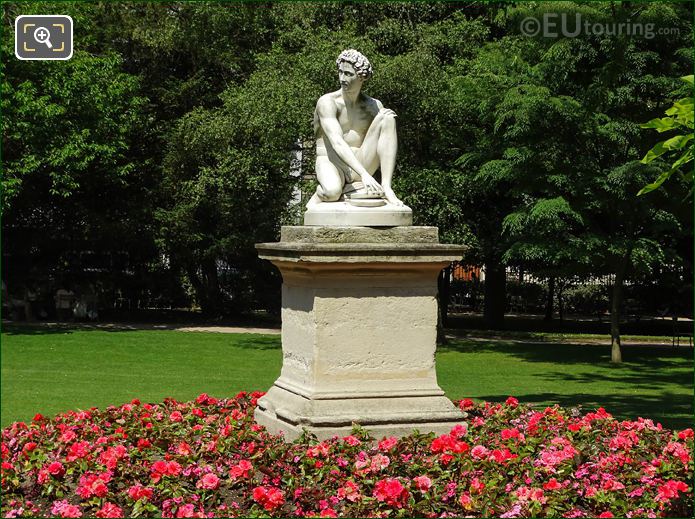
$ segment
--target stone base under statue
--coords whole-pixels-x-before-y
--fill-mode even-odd
[[[398,206],[388,203],[384,205],[375,207],[358,207],[347,201],[340,201],[336,202],[318,202],[308,205],[304,217],[304,225],[309,226],[360,226],[383,227],[412,226],[412,210],[406,206]]]
[[[444,394],[437,384],[435,365],[437,307],[437,276],[443,267],[462,256],[463,247],[438,243],[437,229],[430,227],[399,227],[386,229],[358,227],[283,227],[281,242],[256,245],[260,257],[269,260],[280,269],[283,277],[282,330],[283,365],[281,375],[265,396],[259,399],[255,420],[273,433],[283,432],[289,441],[307,430],[322,438],[348,434],[355,423],[365,427],[378,437],[407,435],[413,431],[445,433],[466,417]]]

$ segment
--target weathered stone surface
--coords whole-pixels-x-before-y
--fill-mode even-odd
[[[328,243],[332,244],[347,243],[382,243],[386,244],[401,243],[409,244],[428,243],[438,244],[438,228],[421,226],[402,226],[387,228],[379,228],[348,226],[329,227],[325,226],[283,226],[281,230],[281,242],[310,243]]]
[[[433,228],[380,229],[320,228],[311,230],[289,227],[282,230],[283,242],[257,245],[261,257],[272,261],[283,274],[282,335],[283,365],[280,377],[259,403],[255,416],[257,421],[275,432],[283,431],[288,439],[294,439],[305,428],[323,438],[348,432],[354,422],[380,434],[406,435],[414,430],[444,432],[463,420],[464,414],[449,401],[437,384],[435,366],[437,306],[436,281],[439,271],[451,261],[461,257],[464,247],[438,244]]]

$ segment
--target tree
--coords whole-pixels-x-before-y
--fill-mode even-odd
[[[657,179],[640,190],[637,196],[650,192],[659,187],[675,173],[680,173],[682,180],[692,184],[693,175],[692,168],[685,172],[681,172],[682,168],[693,161],[693,116],[694,106],[692,93],[693,85],[693,74],[680,78],[689,85],[690,95],[677,101],[665,112],[667,117],[654,119],[640,126],[644,128],[653,128],[660,133],[668,131],[685,131],[686,133],[676,135],[664,141],[658,142],[642,159],[642,164],[648,164],[667,154],[673,155],[680,152],[680,156],[676,159],[668,170],[661,173]]]

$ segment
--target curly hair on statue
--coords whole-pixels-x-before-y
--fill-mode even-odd
[[[342,51],[336,61],[337,68],[343,62],[351,64],[354,68],[357,74],[367,80],[372,76],[373,70],[369,61],[365,56],[355,49],[349,49]]]

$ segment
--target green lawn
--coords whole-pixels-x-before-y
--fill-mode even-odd
[[[51,415],[64,410],[123,403],[137,397],[144,401],[159,401],[168,396],[183,400],[204,392],[220,397],[232,395],[241,390],[266,390],[279,374],[281,359],[280,336],[166,331],[108,331],[7,327],[2,335],[2,427],[16,420],[29,420],[36,412]],[[587,408],[602,405],[615,415],[624,418],[649,417],[662,422],[665,426],[682,428],[692,425],[693,405],[693,349],[652,348],[639,345],[624,347],[624,363],[619,366],[610,365],[608,346],[459,339],[439,349],[437,360],[440,385],[452,399],[467,397],[498,401],[512,394],[524,403],[559,403],[565,406],[581,405]]]

